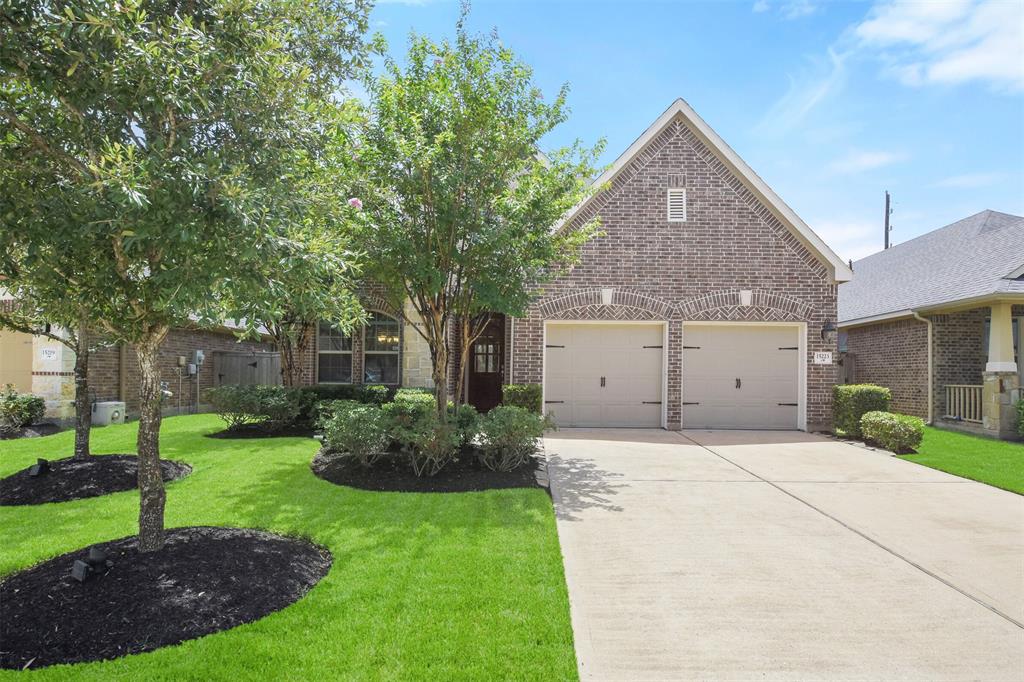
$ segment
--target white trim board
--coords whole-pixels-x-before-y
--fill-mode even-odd
[[[682,117],[696,134],[776,217],[824,264],[830,268],[833,279],[837,282],[850,281],[853,277],[852,270],[742,159],[683,99],[679,98],[670,105],[641,136],[636,139],[592,185],[598,187],[611,182],[645,146],[678,116]],[[569,223],[580,211],[594,200],[593,196],[569,211],[557,225],[556,230]]]

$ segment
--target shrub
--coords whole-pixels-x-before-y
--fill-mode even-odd
[[[335,409],[323,422],[325,450],[356,459],[363,467],[370,467],[386,451],[390,441],[390,430],[388,421],[379,406],[349,401],[332,401]]]
[[[0,432],[13,433],[24,427],[39,421],[45,415],[45,400],[38,396],[31,394],[18,393],[11,384],[7,384],[0,393]]]
[[[540,384],[510,384],[502,387],[502,404],[506,406],[513,406],[525,409],[538,414],[543,414],[542,393],[542,388]]]
[[[366,404],[354,400],[342,399],[337,400],[323,400],[318,402],[314,412],[313,425],[317,428],[325,428],[326,423],[339,413]]]
[[[208,389],[205,394],[205,398],[213,407],[215,412],[226,422],[228,429],[234,429],[246,424],[256,424],[269,432],[289,427],[297,423],[303,410],[306,398],[300,389],[293,389],[280,386],[248,385],[246,386],[224,386]]]
[[[1024,399],[1020,399],[1016,404],[1017,420],[1017,431],[1020,436],[1024,437]]]
[[[524,408],[509,405],[496,407],[480,419],[479,458],[482,464],[492,470],[501,471],[510,471],[523,465],[538,449],[538,441],[549,424],[548,420]]]
[[[302,397],[302,410],[298,420],[312,425],[317,423],[319,416],[318,406],[322,401],[349,400],[361,403],[381,405],[388,401],[394,392],[393,388],[381,385],[329,384],[318,384],[297,389]]]
[[[922,440],[924,423],[922,419],[912,416],[881,411],[870,411],[863,415],[861,421],[861,429],[865,439],[897,454],[905,454],[914,451],[920,444]]]
[[[393,401],[382,406],[383,412],[391,423],[393,439],[407,449],[412,448],[422,432],[439,423],[436,412],[436,406],[433,394],[401,390],[396,393]]]
[[[891,400],[891,391],[887,388],[869,384],[849,384],[833,386],[833,407],[836,432],[842,435],[853,437],[861,437],[861,418],[866,412],[877,411],[888,412]]]
[[[418,423],[421,428],[414,431],[412,446],[408,451],[410,463],[416,476],[431,476],[435,475],[456,457],[460,443],[460,436],[457,428],[451,424],[441,424],[435,414],[432,420],[424,420]]]
[[[457,430],[461,446],[466,446],[470,444],[478,433],[478,427],[480,419],[480,415],[472,405],[464,404],[457,406],[449,402],[448,410],[450,423],[452,423]]]

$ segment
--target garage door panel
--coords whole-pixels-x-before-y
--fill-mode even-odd
[[[793,429],[797,427],[798,409],[790,404],[798,402],[799,352],[790,348],[798,346],[798,328],[763,325],[684,325],[683,392],[683,426],[690,428],[728,428]]]
[[[662,365],[663,325],[639,324],[552,324],[547,326],[547,346],[545,357],[545,408],[554,415],[556,423],[563,426],[600,427],[661,427]]]

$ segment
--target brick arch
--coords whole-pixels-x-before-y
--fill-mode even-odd
[[[807,320],[811,318],[813,311],[812,305],[799,299],[779,293],[753,289],[750,305],[742,306],[739,290],[715,292],[681,301],[677,307],[679,315],[683,320],[763,320],[780,321]]]
[[[546,319],[669,319],[673,306],[664,300],[634,291],[622,289],[613,289],[611,303],[607,305],[603,303],[601,287],[577,291],[543,301],[538,307],[539,314]]]
[[[361,303],[366,311],[374,311],[382,313],[401,321],[402,320],[401,311],[397,310],[383,297],[376,294],[368,294],[361,297]]]

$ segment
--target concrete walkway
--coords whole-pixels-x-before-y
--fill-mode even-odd
[[[1024,680],[1024,498],[862,448],[803,433],[757,432],[683,432],[620,430],[563,430],[546,438],[549,468],[568,583],[579,668],[583,680]]]

